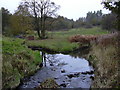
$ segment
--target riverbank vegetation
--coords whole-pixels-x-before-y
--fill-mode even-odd
[[[120,42],[118,33],[114,33],[116,34],[105,35],[98,38],[97,43],[96,43],[93,45],[91,50],[89,54],[89,58],[90,62],[94,65],[95,69],[95,79],[94,79],[92,88],[120,88],[119,86],[120,86],[119,72],[120,68],[119,66],[120,64],[120,45],[119,47]]]
[[[11,38],[5,37],[3,37],[2,45],[3,53],[2,51],[3,56],[2,77],[3,88],[13,88],[17,87],[20,83],[20,80],[25,77],[31,75],[37,70],[38,66],[42,61],[42,59],[38,51],[33,51],[27,48],[28,47],[24,44],[24,40],[20,39]]]

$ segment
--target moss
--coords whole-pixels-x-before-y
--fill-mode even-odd
[[[54,79],[50,78],[47,79],[41,83],[39,87],[38,88],[38,89],[43,88],[59,88],[59,86]]]

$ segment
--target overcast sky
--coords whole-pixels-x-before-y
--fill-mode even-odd
[[[102,7],[104,6],[102,4],[101,6],[101,1],[103,0],[52,0],[50,1],[54,1],[56,4],[61,6],[60,10],[58,11],[58,15],[60,15],[66,17],[70,19],[74,19],[75,20],[79,18],[80,17],[86,17],[86,13],[89,11],[93,11],[102,10],[104,14],[106,14],[110,12]],[[21,0],[0,0],[0,7],[4,7],[8,9],[9,11],[13,13],[17,8],[17,7],[19,4]]]

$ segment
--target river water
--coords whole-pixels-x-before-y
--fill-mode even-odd
[[[32,76],[27,80],[23,82],[23,84],[19,87],[20,89],[25,88],[34,88],[39,86],[41,82],[42,82],[49,78],[54,78],[58,85],[60,85],[61,88],[90,88],[93,80],[94,79],[94,75],[93,73],[94,69],[93,68],[86,59],[78,57],[78,56],[73,57],[73,55],[71,56],[72,55],[56,54],[49,54],[41,52],[40,53],[43,57],[43,67],[39,70]]]

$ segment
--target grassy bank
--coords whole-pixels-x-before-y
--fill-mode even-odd
[[[38,47],[44,48],[52,51],[59,52],[65,52],[72,51],[78,48],[79,48],[79,44],[75,43],[70,43],[67,39],[63,38],[65,39],[58,38],[60,39],[51,39],[41,40],[27,41],[27,45],[29,46]]]
[[[42,60],[41,56],[40,56],[38,51],[33,51],[27,48],[24,44],[24,40],[19,39],[15,39],[6,37],[3,37],[2,46],[3,63],[2,76],[3,89],[4,88],[13,88],[19,85],[20,81],[20,79],[25,78],[23,77],[28,76],[32,74],[36,71],[38,67],[37,67],[38,65]]]
[[[107,36],[100,37],[98,40],[97,44],[94,44],[92,47],[92,49],[89,55],[89,59],[92,64],[94,65],[95,69],[95,77],[92,88],[120,88],[120,78],[119,73],[120,69],[119,64],[120,66],[120,54],[119,56],[120,51],[119,40],[118,41],[119,37],[120,36],[114,35],[105,35]]]
[[[95,27],[94,28],[86,29],[85,28],[73,29],[66,31],[60,31],[52,32],[48,32],[48,37],[50,38],[43,40],[36,40],[26,41],[27,46],[30,46],[35,47],[33,46],[38,47],[40,47],[49,49],[53,51],[57,51],[62,52],[72,51],[79,48],[80,46],[81,48],[80,43],[70,43],[69,38],[69,37],[80,34],[81,35],[96,35],[107,34],[108,32],[101,29],[102,28]]]

